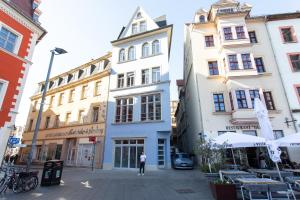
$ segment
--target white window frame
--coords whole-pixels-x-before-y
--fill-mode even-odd
[[[139,98],[141,98],[140,104],[141,108],[140,118],[140,121],[144,122],[145,121],[157,121],[162,120],[162,94],[160,93],[150,93],[152,94],[143,95]],[[150,95],[151,96],[153,97],[153,119],[149,119],[149,103],[148,99]],[[160,114],[159,118],[161,119],[156,119],[159,117],[156,114],[156,104],[157,104],[160,103]],[[143,121],[142,116],[142,108],[143,104],[146,106],[146,111],[145,113],[146,117]],[[160,97],[160,101],[156,101],[155,99],[155,95],[159,95]],[[142,103],[142,98],[144,97],[146,98],[146,102],[145,103]]]
[[[0,83],[4,84],[3,85],[0,91],[0,112],[2,109],[2,105],[4,101],[6,92],[8,87],[9,82],[5,80],[1,79],[0,78]]]
[[[161,67],[159,66],[155,67],[154,66],[151,70],[151,79],[152,83],[157,83],[161,82]],[[153,71],[154,72],[153,70],[158,68],[159,70],[158,69],[159,73],[159,78],[158,76],[159,80],[154,81]],[[157,78],[157,72],[155,77]]]
[[[21,43],[23,39],[23,35],[15,30],[11,28],[11,27],[0,21],[0,31],[2,27],[6,28],[8,30],[13,33],[17,35],[17,38],[15,46],[13,52],[11,52],[3,48],[0,48],[1,49],[2,49],[8,52],[13,53],[17,55],[19,52],[19,48],[20,50]]]
[[[141,84],[144,85],[150,84],[150,79],[151,81],[150,77],[150,73],[151,73],[150,69],[146,68],[144,69],[142,69],[141,72]],[[146,77],[145,75],[145,81],[143,84],[143,74],[144,76],[143,71],[148,71],[148,76]]]

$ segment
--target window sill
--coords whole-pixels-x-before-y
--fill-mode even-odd
[[[159,54],[154,54],[147,56],[143,57],[142,55],[141,59],[144,59],[157,56],[162,55],[162,53],[157,53]]]
[[[208,74],[207,79],[216,79],[223,78],[223,76],[219,75],[209,75]]]
[[[110,124],[115,125],[127,125],[136,124],[151,123],[162,123],[166,121],[162,120],[153,120],[149,121],[150,120],[146,121],[141,121],[127,122],[123,122],[117,123],[115,122]]]
[[[118,61],[118,64],[128,63],[129,62],[136,61],[138,59],[134,59],[132,60],[128,60],[122,61]]]
[[[218,112],[214,111],[213,114],[214,115],[230,115],[233,113],[231,112],[225,112],[227,111],[223,112]]]

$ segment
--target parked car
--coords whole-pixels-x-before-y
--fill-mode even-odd
[[[192,159],[190,158],[189,154],[185,153],[175,153],[172,158],[172,165],[174,169],[193,169],[194,164]]]

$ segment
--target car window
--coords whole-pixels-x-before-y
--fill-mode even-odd
[[[181,157],[184,158],[189,158],[188,154],[181,154]]]

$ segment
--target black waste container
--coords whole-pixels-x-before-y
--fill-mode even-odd
[[[45,162],[42,176],[41,181],[41,186],[48,186],[55,185],[59,185],[60,183],[61,178],[63,169],[63,161],[57,160],[50,160],[46,162]]]

